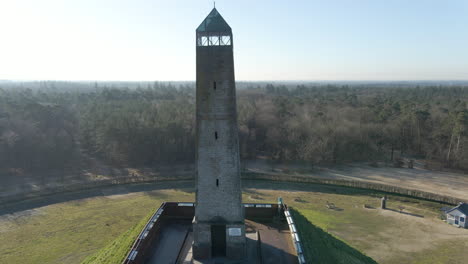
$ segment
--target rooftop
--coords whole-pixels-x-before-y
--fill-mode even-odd
[[[216,8],[213,8],[213,9],[203,21],[200,25],[196,30],[198,32],[231,32],[231,28],[224,19],[219,13]]]
[[[452,211],[456,209],[457,209],[463,213],[463,214],[468,215],[468,204],[466,203],[460,203],[459,205],[447,211],[447,213]]]

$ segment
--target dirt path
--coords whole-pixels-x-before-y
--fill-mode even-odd
[[[151,191],[156,189],[163,190],[167,189],[192,188],[195,184],[191,181],[179,181],[177,182],[143,183],[139,184],[131,184],[123,186],[122,185],[112,186],[108,186],[100,188],[86,189],[74,192],[62,193],[58,193],[46,196],[40,196],[33,199],[27,199],[22,201],[3,204],[0,204],[0,220],[7,216],[11,217],[16,215],[21,216],[33,213],[35,209],[53,204],[63,203],[69,201],[98,197],[108,197],[112,199],[117,199],[125,196],[129,197],[139,192]]]
[[[306,167],[303,165],[291,165],[279,164],[273,165],[265,161],[250,161],[246,163],[245,167],[248,171],[266,173],[274,173],[299,175],[335,179],[339,179],[361,181],[383,184],[406,188],[413,189],[460,198],[468,201],[468,175],[448,172],[433,171],[420,168],[411,169],[403,168],[382,167],[378,168],[367,166],[362,164],[342,166],[335,168],[313,167]]]
[[[468,175],[464,174],[426,170],[418,167],[414,169],[385,167],[376,168],[363,164],[345,165],[331,168],[310,166],[303,164],[276,164],[264,160],[242,161],[243,170],[271,174],[298,175],[334,179],[339,179],[369,182],[419,190],[463,199],[468,201]],[[0,199],[35,192],[40,192],[44,189],[55,189],[72,184],[78,185],[89,183],[98,183],[115,179],[133,177],[137,183],[143,179],[153,179],[158,175],[164,175],[172,177],[179,175],[190,177],[194,172],[192,164],[181,164],[169,167],[134,169],[130,168],[122,169],[113,169],[101,165],[93,170],[67,171],[49,173],[42,175],[26,175],[11,177],[3,177],[0,183]]]

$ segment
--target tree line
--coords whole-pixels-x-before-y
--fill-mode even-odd
[[[342,85],[241,83],[242,88],[238,90],[238,113],[241,156],[245,159],[267,158],[280,161],[302,161],[314,164],[333,164],[358,161],[389,161],[401,156],[426,159],[441,162],[446,167],[468,169],[468,86],[447,86],[375,87],[371,85]],[[95,83],[83,88],[67,89],[67,83],[42,84],[32,89],[26,85],[11,87],[3,85],[0,89],[0,169],[45,170],[75,166],[83,155],[100,159],[116,166],[156,166],[160,164],[192,163],[195,156],[195,89],[193,83],[155,83],[136,84],[131,87],[113,87]]]

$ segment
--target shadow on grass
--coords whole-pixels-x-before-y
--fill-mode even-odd
[[[424,218],[424,216],[422,215],[411,213],[403,211],[393,209],[389,208],[384,209],[387,210],[403,214],[417,217]]]
[[[318,227],[314,225],[298,211],[291,209],[292,214],[302,242],[307,263],[330,264],[376,264],[377,262],[340,240]]]
[[[349,195],[366,195],[378,197],[382,197],[384,193],[379,191],[367,189],[362,189],[350,187],[334,185],[330,185],[314,183],[287,182],[281,181],[259,180],[247,179],[243,179],[242,184],[243,190],[253,188],[259,189],[300,191],[328,193],[336,194]],[[248,191],[255,192],[254,190],[250,190]]]

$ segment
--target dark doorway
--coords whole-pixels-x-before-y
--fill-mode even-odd
[[[226,226],[224,225],[211,225],[211,231],[212,251],[212,256],[215,257],[221,257],[226,256]]]

